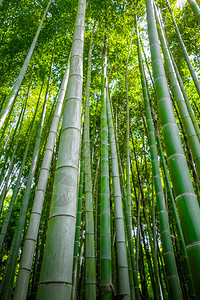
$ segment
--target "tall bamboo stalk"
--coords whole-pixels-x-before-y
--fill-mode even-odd
[[[135,145],[132,133],[131,126],[130,128],[131,135],[132,141],[133,149],[135,161],[137,171],[137,175],[138,179],[140,192],[142,200],[143,211],[144,221],[146,222],[147,226],[147,230],[151,248],[152,257],[154,268],[154,276],[151,276],[152,285],[155,291],[155,295],[157,298],[161,298],[160,291],[159,277],[157,267],[156,254],[154,246],[152,239],[149,217],[147,211],[144,194],[142,181],[140,172],[139,167],[138,161],[136,153]],[[147,136],[148,138],[148,132],[146,127],[145,120],[143,120],[144,125]],[[136,195],[136,190],[135,192],[135,198],[137,203],[139,202],[138,199],[138,198]],[[149,271],[151,267],[151,266],[148,262],[149,266]],[[133,176],[133,169],[132,171],[132,178]],[[147,258],[148,260],[148,256],[147,254]]]
[[[154,124],[156,138],[158,151],[161,159],[161,164],[163,169],[165,181],[166,186],[168,195],[170,202],[175,224],[176,224],[177,232],[179,239],[180,246],[182,255],[182,259],[184,263],[186,271],[186,276],[188,279],[188,283],[190,287],[190,293],[192,297],[196,297],[194,295],[194,289],[192,284],[192,280],[190,267],[187,252],[186,252],[184,239],[181,227],[180,222],[176,208],[174,197],[169,178],[166,164],[165,159],[163,152],[159,134],[157,123],[155,119],[155,116],[149,93],[147,87],[148,96],[149,94],[150,105],[152,117]]]
[[[9,149],[7,148],[7,144],[5,148],[6,150],[6,156],[7,156],[5,160],[4,167],[5,169],[6,164],[10,154],[11,151],[12,153],[13,146],[13,142],[16,136],[17,132],[20,132],[20,129],[18,129],[19,123],[20,125],[23,121],[23,118],[21,118],[23,112],[24,115],[24,106],[26,109],[26,106],[29,95],[30,90],[32,83],[33,70],[34,66],[31,71],[31,73],[28,87],[26,95],[23,102],[22,107],[19,118],[18,119],[17,124],[15,127],[11,140],[9,145]],[[1,145],[3,140],[7,125],[5,124],[4,128],[3,128],[0,140],[0,145]],[[3,149],[0,151],[0,157],[4,154],[4,150],[2,146],[1,148]],[[0,178],[3,178],[2,177],[3,172],[1,168],[1,173]],[[22,126],[21,124],[20,126]],[[1,183],[1,179],[0,180]]]
[[[77,295],[78,277],[78,271],[77,273],[79,260],[80,246],[79,247],[80,243],[81,227],[82,211],[82,202],[83,186],[84,166],[84,147],[82,147],[81,151],[80,170],[79,182],[78,197],[77,209],[76,218],[76,227],[75,232],[74,249],[73,265],[72,284],[72,300],[73,300],[77,299]]]
[[[7,189],[7,187],[10,176],[12,170],[16,152],[17,152],[18,148],[19,139],[20,135],[19,134],[22,126],[25,113],[26,109],[26,106],[29,94],[30,89],[32,82],[32,74],[31,72],[31,77],[29,83],[28,90],[23,104],[22,109],[15,128],[11,142],[11,146],[13,150],[13,142],[16,135],[17,133],[17,137],[16,141],[12,155],[7,174],[7,177],[5,183],[4,188],[1,194],[0,201],[0,211],[1,211],[6,193]],[[19,129],[18,127],[19,125]]]
[[[157,16],[159,23],[158,30],[159,38],[160,36],[161,45],[166,63],[166,65],[168,72],[170,81],[175,98],[179,111],[182,122],[187,138],[192,154],[193,158],[196,168],[199,179],[200,179],[200,145],[198,137],[197,137],[195,129],[192,122],[185,102],[181,91],[178,82],[173,65],[171,60],[166,41],[165,37],[160,18],[159,17],[158,13],[157,12]],[[157,11],[156,7],[155,6],[155,11]]]
[[[45,152],[40,173],[37,187],[31,215],[28,230],[25,241],[23,249],[23,253],[21,259],[18,277],[15,290],[14,299],[26,299],[28,285],[32,264],[35,247],[37,240],[38,233],[43,204],[46,190],[47,181],[53,153],[54,146],[55,146],[59,123],[62,111],[64,97],[68,81],[69,74],[70,60],[70,55],[65,73],[57,102],[56,108],[54,114],[49,134]]]
[[[35,119],[38,108],[39,103],[42,90],[42,86],[41,88],[35,111],[33,118],[31,122],[31,126],[30,127],[31,129],[28,135],[28,138],[27,143],[25,148],[23,157],[17,180],[14,189],[14,191],[12,195],[4,222],[0,235],[0,254],[2,249],[2,248],[5,237],[7,233],[8,226],[12,212],[13,207],[15,202],[20,184],[21,178],[25,165],[28,152],[31,140],[33,136],[34,124]]]
[[[138,43],[138,54],[142,85],[144,102],[145,104],[145,113],[146,115],[148,132],[151,157],[153,173],[155,189],[156,191],[156,195],[160,225],[163,250],[165,260],[166,272],[169,289],[169,293],[172,298],[177,299],[182,299],[182,292],[180,286],[173,249],[169,227],[168,219],[168,215],[165,204],[164,195],[162,187],[161,177],[159,167],[157,150],[153,125],[147,91],[143,68],[141,58],[140,48]],[[161,298],[160,290],[156,297]]]
[[[177,204],[182,229],[186,246],[187,253],[189,258],[192,275],[197,297],[200,297],[200,288],[198,279],[200,275],[200,210],[196,195],[195,195],[188,168],[185,155],[182,147],[178,129],[176,124],[166,78],[160,51],[160,46],[156,26],[152,1],[150,0],[146,0],[147,11],[148,29],[150,44],[152,63],[154,77],[157,97],[159,114],[161,121],[162,130],[167,152],[168,162],[175,194],[176,206]]]
[[[112,171],[113,184],[114,194],[114,202],[115,216],[116,236],[117,258],[118,271],[119,281],[119,295],[123,295],[123,299],[130,299],[130,286],[129,281],[128,262],[127,257],[126,240],[124,226],[124,220],[123,213],[122,200],[120,184],[119,170],[118,163],[117,151],[115,138],[114,129],[109,98],[108,93],[106,98],[107,102],[107,112],[108,122],[109,136],[111,149]]]
[[[35,268],[35,276],[33,277],[34,273],[33,275],[34,269],[32,272],[32,276],[33,280],[32,284],[33,296],[35,298],[37,291],[37,287],[39,280],[41,268],[42,263],[44,254],[44,249],[46,241],[46,234],[47,230],[50,207],[50,205],[52,196],[53,184],[54,177],[56,164],[55,158],[56,154],[56,149],[58,149],[59,136],[54,149],[53,152],[52,162],[51,164],[50,177],[48,181],[47,189],[46,189],[45,206],[44,208],[45,212],[43,215],[43,219],[41,223],[39,232],[37,241],[36,250],[38,249],[39,253],[36,252],[35,255],[38,259],[34,263],[38,265]]]
[[[19,140],[19,134],[18,134],[15,146],[14,145],[14,150],[10,161],[9,164],[8,170],[6,175],[6,179],[5,180],[3,189],[1,193],[0,200],[0,213],[3,207],[3,204],[6,196],[8,185],[10,179],[11,173],[13,169],[14,165],[14,162],[16,157],[15,157],[17,150],[19,150],[18,146]],[[24,108],[22,109],[23,113],[22,119],[21,121],[21,125],[22,125],[23,118],[25,110],[24,109]],[[20,126],[19,131],[21,127],[21,126]]]
[[[196,119],[191,105],[188,97],[182,80],[180,75],[175,61],[171,52],[168,47],[172,61],[176,74],[179,84],[182,93],[186,103],[188,111],[197,135],[200,143],[200,129]],[[193,101],[194,105],[196,105],[195,101],[194,103]],[[197,106],[197,110],[198,112],[198,108]]]
[[[30,197],[31,187],[33,179],[36,169],[39,153],[39,148],[43,129],[46,111],[49,91],[50,84],[53,65],[54,54],[53,52],[52,59],[50,73],[44,102],[42,111],[41,118],[38,130],[34,150],[31,165],[29,172],[26,188],[21,209],[20,214],[16,228],[15,234],[12,241],[10,253],[9,257],[7,261],[8,268],[4,274],[5,278],[5,281],[2,296],[5,300],[10,298],[12,290],[12,286],[14,278],[16,265],[17,265],[17,261],[22,235],[25,223],[26,215],[28,207]]]
[[[50,0],[47,6],[37,31],[30,48],[23,65],[21,70],[15,83],[5,103],[3,108],[0,113],[0,129],[1,129],[14,101],[16,97],[20,87],[25,75],[27,69],[33,52],[39,35],[41,29],[46,15],[52,0]]]
[[[200,195],[199,182],[196,170],[192,156],[191,150],[189,146],[188,140],[186,136],[185,129],[184,131],[183,123],[180,117],[180,115],[175,102],[172,96],[170,94],[173,105],[174,108],[179,121],[180,126],[182,130],[184,140],[186,149],[186,151],[188,158],[188,164],[192,172],[194,180],[195,190],[197,197],[199,204],[200,202]]]
[[[175,19],[171,8],[170,5],[169,0],[166,0],[168,5],[169,11],[172,17],[174,24],[175,28],[180,44],[181,47],[187,64],[191,75],[193,79],[195,86],[200,97],[200,84],[198,80],[198,78],[194,70],[190,60],[185,46],[183,41],[179,30]]]
[[[140,197],[141,199],[140,194],[140,188],[138,194],[137,209],[137,228],[136,243],[136,269],[138,274],[139,268],[139,251],[140,235],[140,214],[141,210],[140,209],[141,204]]]
[[[103,52],[102,57],[102,65],[101,88],[101,198],[100,231],[100,296],[102,300],[112,299],[112,287],[110,284],[112,281],[112,271],[111,264],[112,260],[111,253],[111,234],[110,211],[110,199],[109,176],[108,148],[108,128],[107,123],[106,100],[106,83],[107,61],[107,38],[105,37]]]
[[[130,155],[129,136],[129,130],[130,126],[129,115],[129,106],[128,87],[128,72],[129,54],[131,45],[131,40],[130,43],[128,49],[126,65],[125,81],[126,89],[126,119],[127,123],[126,132],[126,145],[127,149],[126,164],[126,181],[127,199],[129,209],[130,221],[131,225],[132,224],[131,220],[132,220],[131,201],[131,193],[130,174]],[[131,34],[131,39],[132,41],[132,36]]]
[[[118,143],[117,146],[117,151],[119,166],[120,177],[121,181],[122,189],[122,196],[124,211],[125,221],[127,236],[130,256],[131,264],[133,275],[134,284],[135,292],[135,299],[139,300],[140,298],[140,294],[139,285],[136,267],[135,260],[133,243],[133,239],[132,234],[130,220],[129,216],[129,211],[127,202],[126,197],[126,192],[123,174],[123,172],[119,150]],[[117,133],[116,135],[116,142],[117,140]]]
[[[64,114],[56,170],[48,226],[47,237],[45,249],[38,290],[38,299],[64,299],[66,296],[71,299],[74,240],[76,220],[77,188],[77,181],[81,131],[81,110],[83,66],[84,25],[85,21],[85,9],[86,5],[85,0],[79,0],[72,47],[71,61],[69,79],[64,106]]]
[[[195,0],[187,0],[196,18],[200,26],[200,9],[198,5]]]
[[[90,89],[91,79],[91,74],[92,52],[92,45],[93,33],[92,33],[88,58],[87,82],[86,83],[86,96],[85,111],[84,134],[84,149],[85,171],[85,213],[86,225],[85,230],[86,228],[85,235],[85,264],[86,270],[85,295],[86,299],[90,298],[96,300],[96,264],[95,260],[94,229],[94,223],[93,204],[92,185],[91,164],[90,141],[90,130],[89,107]]]

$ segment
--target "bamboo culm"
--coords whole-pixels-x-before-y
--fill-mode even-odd
[[[88,57],[88,68],[87,72],[86,93],[85,113],[84,132],[84,150],[85,172],[85,217],[86,221],[85,228],[85,260],[86,274],[85,291],[85,295],[86,299],[90,298],[96,300],[96,264],[95,251],[95,247],[94,240],[95,242],[94,229],[94,221],[93,204],[92,183],[91,164],[90,141],[90,129],[89,106],[90,91],[91,79],[91,73],[92,55],[92,51],[93,31],[92,33]]]
[[[119,150],[118,143],[117,146],[117,151],[119,166],[120,177],[121,181],[122,191],[122,197],[124,210],[125,222],[127,235],[129,250],[130,257],[132,270],[133,276],[134,285],[135,291],[135,299],[138,300],[140,299],[140,295],[139,284],[138,280],[136,267],[135,260],[134,251],[132,234],[130,220],[129,216],[129,211],[127,202],[126,197],[126,192],[123,174],[123,172]],[[117,140],[117,135],[116,137],[116,142]]]
[[[159,17],[158,13],[157,12],[157,17],[159,21],[158,32],[160,39],[163,52],[169,76],[170,81],[175,98],[179,111],[182,122],[187,138],[192,154],[193,158],[196,168],[199,179],[200,179],[200,144],[194,128],[185,102],[181,91],[178,82],[173,65],[171,60],[166,41],[165,37],[160,18]],[[155,6],[155,11],[157,11],[156,7]]]
[[[188,258],[187,253],[185,248],[185,244],[180,222],[177,212],[174,197],[171,186],[170,182],[166,165],[165,158],[163,152],[161,143],[158,129],[157,124],[154,113],[153,108],[151,101],[150,102],[151,112],[154,124],[156,137],[158,151],[161,159],[161,164],[163,169],[165,181],[167,187],[168,197],[169,197],[176,226],[181,248],[182,258],[184,262],[187,272],[188,282],[190,286],[191,295],[194,295],[194,290],[192,282],[191,272]]]
[[[176,72],[177,80],[178,78],[179,85],[187,106],[189,114],[196,132],[197,137],[198,135],[199,143],[200,141],[200,131],[198,123],[196,119],[191,105],[188,97],[182,80],[180,75],[176,64],[172,54],[168,47],[168,49],[171,57],[175,72]],[[197,103],[193,102],[195,106],[195,104]],[[198,107],[196,107],[197,109],[198,112]]]
[[[127,200],[129,209],[130,219],[130,223],[132,224],[131,219],[132,221],[132,217],[131,200],[131,193],[130,174],[130,155],[129,136],[129,127],[130,129],[129,123],[130,125],[129,116],[129,106],[128,87],[128,69],[129,55],[131,44],[131,40],[129,46],[128,50],[126,66],[125,80],[126,90],[126,114],[127,118],[126,119],[127,123],[126,134],[126,145],[127,149],[126,164],[126,180]],[[132,34],[131,37],[132,39]]]
[[[180,33],[175,19],[172,11],[170,5],[169,0],[166,0],[168,5],[169,11],[172,17],[174,24],[175,28],[180,44],[181,47],[186,61],[191,75],[193,79],[195,86],[200,97],[200,84],[198,80],[197,76],[190,61],[186,48],[183,41]]]
[[[166,148],[170,173],[174,189],[176,205],[177,206],[184,238],[191,269],[193,281],[197,297],[200,297],[200,288],[199,284],[200,270],[200,210],[197,198],[194,192],[185,155],[183,150],[179,133],[176,123],[168,89],[163,63],[161,56],[160,47],[154,14],[153,4],[151,0],[146,0],[147,12],[148,30],[150,45],[152,63],[157,99],[159,115],[161,122],[162,130]]]
[[[15,290],[14,299],[26,299],[28,285],[32,264],[35,247],[37,240],[38,233],[40,221],[42,210],[46,189],[47,181],[53,153],[54,146],[55,146],[59,123],[62,111],[63,104],[69,76],[70,57],[69,55],[68,64],[64,76],[58,99],[49,134],[45,152],[42,165],[40,172],[38,183],[35,196],[27,234],[26,237],[20,264],[19,272],[18,276]]]
[[[169,227],[168,219],[168,215],[165,204],[164,195],[162,187],[161,177],[159,167],[157,149],[155,140],[155,136],[153,126],[149,101],[147,91],[143,68],[141,58],[140,49],[138,43],[138,53],[141,76],[143,95],[145,106],[145,111],[147,122],[149,141],[150,150],[152,165],[154,181],[158,210],[159,219],[160,223],[161,237],[165,262],[167,279],[168,283],[169,290],[169,294],[172,298],[177,299],[182,299],[182,292],[180,286],[173,249]],[[161,298],[161,296],[159,293],[158,297]]]
[[[86,5],[85,0],[79,0],[74,32],[74,36],[72,46],[71,61],[68,86],[64,103],[64,113],[55,175],[51,205],[48,224],[47,237],[45,248],[38,289],[37,299],[48,300],[57,298],[63,300],[66,296],[71,299],[73,259],[74,242],[76,219],[77,190],[78,168],[80,150],[81,126],[81,107],[82,93],[83,71],[83,53],[84,37],[85,9]]]
[[[200,9],[195,0],[187,0],[195,16],[197,20],[199,25],[200,25]]]
[[[17,180],[15,186],[8,209],[4,222],[0,235],[0,253],[1,253],[4,240],[7,233],[7,230],[10,219],[12,212],[13,206],[15,202],[20,184],[21,178],[24,168],[25,165],[28,152],[30,143],[33,136],[34,123],[39,104],[43,86],[41,86],[41,88],[38,99],[35,111],[33,118],[31,122],[31,126],[30,127],[31,129],[28,136],[28,140],[26,145],[25,148],[23,158],[19,172]]]
[[[77,298],[78,274],[77,270],[78,268],[79,256],[80,248],[79,243],[80,245],[80,240],[81,230],[83,226],[81,226],[82,212],[82,202],[83,186],[84,166],[84,148],[83,146],[81,150],[80,169],[79,183],[78,196],[77,210],[76,217],[76,226],[75,233],[74,248],[73,265],[72,284],[72,300],[76,300]]]
[[[112,287],[110,284],[112,281],[112,269],[111,265],[112,261],[111,246],[111,233],[110,210],[110,198],[109,175],[108,147],[108,128],[107,123],[106,100],[106,83],[107,61],[107,38],[105,37],[103,52],[102,57],[102,65],[101,88],[101,191],[100,220],[100,296],[102,300],[108,300],[112,299]]]
[[[7,188],[8,183],[12,169],[15,157],[15,155],[18,149],[19,137],[19,133],[17,136],[17,139],[15,143],[14,150],[12,155],[11,160],[9,164],[9,168],[7,174],[7,176],[3,191],[2,191],[0,199],[0,212],[2,208],[4,200],[6,194]],[[20,131],[22,126],[25,113],[26,109],[26,106],[30,89],[32,81],[32,75],[31,77],[28,88],[27,94],[24,101],[22,109],[20,113],[19,120],[18,118],[17,124],[15,128],[11,142],[11,146],[13,147],[13,142],[18,130],[18,134]],[[19,130],[18,128],[19,125]]]
[[[5,274],[5,280],[3,292],[3,296],[2,296],[5,300],[10,298],[12,290],[12,286],[14,278],[15,270],[17,262],[22,235],[25,223],[26,215],[28,207],[30,197],[31,187],[37,164],[39,154],[39,150],[40,144],[44,123],[47,105],[49,90],[51,79],[53,64],[54,53],[53,52],[49,78],[44,102],[41,116],[41,120],[39,126],[36,139],[31,165],[29,172],[26,188],[23,200],[23,202],[14,237],[12,241],[10,254],[7,262],[8,266],[7,272],[3,274]]]
[[[120,184],[120,180],[118,162],[117,151],[114,130],[113,121],[111,111],[108,92],[107,94],[106,101],[107,107],[107,115],[108,121],[109,137],[111,149],[112,173],[113,178],[114,200],[115,217],[116,233],[117,260],[118,269],[119,283],[119,295],[124,295],[123,299],[130,299],[130,289],[129,278],[128,265],[126,245],[126,240],[124,226],[124,220],[123,213],[122,200]]]
[[[46,15],[52,0],[50,0],[48,3],[40,24],[38,28],[35,36],[28,53],[21,70],[15,83],[7,99],[3,108],[0,113],[0,129],[1,129],[8,114],[16,97],[20,87],[25,75],[27,69],[33,52],[39,35],[41,29]]]

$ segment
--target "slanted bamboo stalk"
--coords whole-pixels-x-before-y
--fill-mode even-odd
[[[147,89],[150,105],[152,117],[154,125],[157,144],[158,151],[161,159],[161,163],[163,171],[168,195],[170,202],[173,215],[177,230],[178,238],[179,236],[179,242],[181,247],[182,259],[185,265],[186,271],[187,269],[187,275],[188,281],[190,288],[190,292],[193,297],[194,295],[194,289],[192,285],[191,271],[187,254],[185,247],[185,244],[179,218],[177,212],[174,197],[169,178],[166,164],[165,159],[163,152],[161,143],[157,124],[152,104],[148,90],[148,86]],[[154,236],[156,236],[156,233],[154,233]]]
[[[40,173],[32,210],[28,230],[23,249],[23,253],[21,259],[19,271],[15,291],[14,299],[26,299],[26,297],[33,258],[39,227],[42,210],[46,189],[47,181],[53,153],[54,146],[55,146],[59,123],[62,111],[63,103],[69,76],[70,56],[69,57],[68,64],[66,69],[57,103],[49,134],[45,152]]]
[[[157,17],[159,22],[158,30],[159,38],[160,36],[161,45],[166,63],[167,68],[172,89],[179,111],[182,122],[191,151],[196,168],[199,179],[200,179],[200,145],[198,137],[197,137],[195,129],[192,122],[185,102],[181,91],[178,82],[173,65],[171,60],[166,41],[164,33],[162,26],[161,21],[157,13]],[[156,13],[157,11],[156,6],[155,8]]]
[[[39,229],[38,240],[39,245],[36,245],[36,249],[39,248],[39,256],[37,252],[35,255],[37,256],[37,261],[35,262],[37,265],[35,268],[35,274],[34,279],[32,274],[32,277],[34,282],[32,283],[33,297],[35,297],[37,293],[37,288],[39,280],[41,268],[42,263],[44,254],[44,249],[46,241],[46,234],[48,225],[48,221],[50,208],[51,198],[52,198],[53,182],[55,173],[56,161],[55,162],[56,151],[59,140],[60,134],[57,141],[57,144],[54,149],[51,166],[50,177],[48,183],[46,195],[46,201],[45,206],[43,210],[45,210],[45,212],[43,216],[44,224],[39,225],[42,232],[41,233]],[[34,270],[31,272],[33,275]]]
[[[50,0],[47,6],[37,31],[30,48],[28,53],[21,70],[15,83],[13,87],[11,92],[8,97],[3,108],[0,113],[0,129],[1,129],[14,101],[16,97],[20,87],[25,75],[27,69],[33,52],[39,35],[41,29],[48,10],[52,0]]]
[[[176,64],[172,54],[168,47],[169,53],[170,51],[170,57],[171,57],[174,68],[179,84],[180,88],[186,103],[188,111],[197,135],[200,143],[200,131],[198,123],[195,116],[191,105],[188,97],[182,80],[180,75]],[[193,102],[198,112],[199,112],[195,102]]]
[[[5,237],[7,233],[8,224],[9,224],[12,211],[18,191],[20,184],[20,182],[24,168],[28,152],[31,140],[33,135],[34,123],[36,116],[37,111],[40,100],[42,89],[42,85],[41,88],[35,111],[33,118],[31,122],[31,126],[30,127],[31,129],[28,136],[28,140],[25,148],[23,158],[19,172],[15,186],[8,209],[4,222],[0,235],[0,254],[1,252]]]
[[[160,46],[156,26],[152,1],[150,0],[146,0],[147,11],[148,29],[150,44],[152,63],[155,84],[158,103],[159,116],[160,116],[163,135],[166,147],[169,168],[174,189],[176,204],[178,208],[179,215],[187,252],[190,264],[196,295],[198,298],[200,295],[200,288],[198,279],[200,275],[200,210],[196,195],[195,195],[189,172],[185,155],[182,146],[177,125],[176,124],[173,110],[162,60],[160,50]]]
[[[198,201],[200,201],[199,195],[200,197],[199,191],[200,193],[199,186],[199,181],[198,177],[194,163],[192,156],[191,150],[189,146],[188,140],[183,126],[182,120],[181,120],[179,112],[172,96],[170,94],[172,102],[177,116],[180,124],[180,126],[182,130],[184,140],[186,149],[187,150],[188,164],[191,170],[193,175],[194,183],[196,189],[195,189]]]
[[[8,268],[4,274],[5,279],[3,291],[2,296],[5,300],[10,298],[15,273],[15,269],[17,264],[17,260],[24,227],[30,197],[31,187],[33,179],[36,169],[39,153],[39,148],[43,129],[46,111],[49,91],[50,84],[53,65],[54,54],[53,52],[50,73],[47,88],[45,98],[42,111],[41,118],[37,134],[33,155],[31,165],[29,172],[28,178],[22,206],[20,214],[16,228],[15,234],[12,241],[10,253],[9,257],[7,261]]]
[[[32,75],[31,77],[28,88],[27,95],[26,95],[24,103],[18,119],[17,124],[15,128],[11,142],[11,146],[13,147],[13,142],[18,130],[17,140],[16,141],[10,163],[9,164],[9,168],[7,173],[7,177],[5,183],[4,188],[1,194],[0,201],[0,212],[3,206],[4,199],[6,195],[7,187],[10,176],[12,170],[15,157],[15,155],[18,149],[19,137],[21,135],[19,135],[22,125],[24,117],[25,112],[26,110],[26,106],[30,89],[32,81]],[[19,125],[19,130],[18,128]]]
[[[195,0],[187,0],[196,18],[200,26],[200,9],[198,5]]]
[[[169,11],[172,17],[174,24],[175,28],[180,44],[181,47],[187,64],[191,75],[193,79],[195,86],[200,97],[200,84],[198,80],[197,76],[194,70],[190,60],[185,46],[183,41],[179,30],[175,19],[171,8],[170,5],[169,0],[166,0],[168,5]]]

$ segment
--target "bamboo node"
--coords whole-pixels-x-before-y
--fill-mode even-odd
[[[115,294],[114,287],[112,283],[108,284],[105,284],[100,286],[99,293],[100,297],[101,296],[107,293],[112,292],[112,294],[116,295]]]

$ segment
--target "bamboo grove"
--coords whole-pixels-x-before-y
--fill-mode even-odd
[[[200,63],[200,3],[196,0],[121,0],[117,1],[107,0],[40,0],[36,1],[16,0],[0,0],[0,144],[0,212],[0,298],[4,300],[42,299],[137,299],[200,299],[200,83],[199,79]]]

